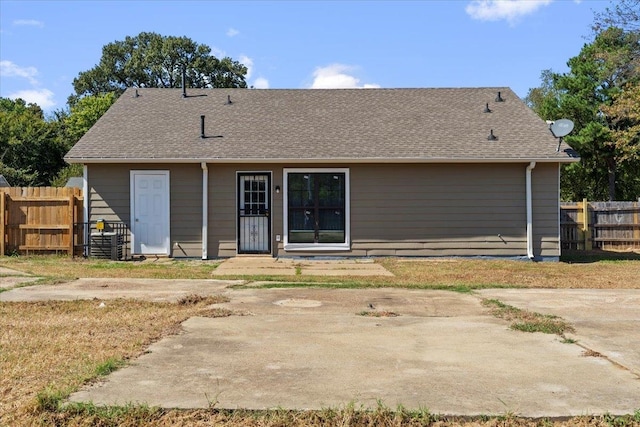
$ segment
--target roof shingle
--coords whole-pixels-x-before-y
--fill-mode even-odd
[[[188,96],[183,98],[181,89],[138,89],[127,90],[66,155],[69,162],[148,161],[253,161],[270,160],[301,161],[425,161],[479,161],[488,160],[509,161],[528,160],[572,162],[573,153],[565,147],[556,153],[557,142],[544,122],[508,88],[378,89],[187,89]],[[200,115],[205,115],[205,139],[200,137]],[[498,139],[490,142],[487,138],[492,129]],[[499,90],[505,102],[494,102]],[[492,112],[484,113],[487,102]]]

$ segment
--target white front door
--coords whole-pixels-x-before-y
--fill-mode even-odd
[[[132,246],[134,254],[143,254],[170,255],[170,220],[169,216],[170,208],[169,179],[169,171],[131,171],[131,210],[132,214],[131,223]]]

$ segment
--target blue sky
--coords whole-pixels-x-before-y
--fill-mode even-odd
[[[510,86],[521,98],[540,83],[540,72],[546,68],[565,73],[567,60],[578,54],[583,45],[590,41],[594,13],[604,10],[611,2],[595,0],[554,0],[350,1],[150,1],[58,1],[0,0],[0,96],[35,102],[48,112],[65,107],[67,97],[73,92],[72,81],[82,71],[89,70],[100,61],[102,46],[148,30],[166,36],[186,36],[198,43],[209,45],[217,57],[228,56],[249,66],[248,83],[256,88],[441,87]]]

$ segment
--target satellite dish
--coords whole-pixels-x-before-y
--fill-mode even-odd
[[[572,131],[574,127],[574,123],[570,120],[566,119],[560,119],[555,121],[551,124],[550,129],[554,136],[558,138],[561,138],[567,135]]]
[[[559,138],[558,145],[556,152],[558,152],[560,148],[562,142],[562,138],[570,133],[574,129],[574,124],[571,120],[567,119],[560,119],[551,123],[549,128],[552,133],[554,137]]]

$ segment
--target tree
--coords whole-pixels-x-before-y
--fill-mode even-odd
[[[592,27],[595,33],[598,33],[604,29],[612,27],[617,27],[627,31],[636,31],[640,30],[640,0],[617,0],[613,2],[613,7],[607,7],[604,12],[596,13]]]
[[[63,157],[67,149],[63,142],[60,125],[57,121],[46,121],[40,107],[35,104],[27,104],[21,99],[13,100],[5,98],[0,98],[0,172],[13,186],[34,186],[49,185],[52,179],[64,165]]]
[[[626,86],[623,91],[614,97],[612,104],[601,108],[603,112],[609,119],[611,123],[611,138],[615,143],[619,163],[629,165],[620,171],[625,176],[618,182],[622,187],[620,192],[627,195],[626,199],[634,199],[640,196],[640,83]]]
[[[73,146],[98,120],[110,107],[114,103],[117,98],[114,92],[108,92],[108,93],[86,96],[78,100],[70,109],[70,112],[62,120],[65,126],[67,135],[70,140],[69,149]]]
[[[561,116],[560,107],[561,91],[555,87],[554,79],[555,75],[552,70],[548,69],[541,72],[541,87],[530,89],[525,99],[526,104],[536,112],[539,116],[549,120],[553,120]]]
[[[637,156],[628,150],[632,145],[623,143],[615,132],[630,122],[609,115],[607,108],[627,90],[640,82],[640,74],[636,60],[640,51],[640,32],[624,32],[621,28],[611,27],[599,33],[592,43],[586,44],[578,55],[567,61],[570,71],[564,74],[544,73],[542,87],[530,90],[527,100],[534,110],[545,119],[550,120],[565,117],[573,120],[576,126],[574,132],[564,140],[581,154],[581,164],[564,167],[562,186],[563,197],[577,199],[584,197],[598,200],[605,199],[627,198],[633,195],[622,190],[633,187],[620,182],[621,179],[630,179],[639,172],[628,171]]]
[[[134,37],[127,36],[124,41],[115,41],[104,46],[99,64],[87,71],[81,72],[73,82],[75,94],[70,97],[69,103],[72,107],[83,96],[114,92],[118,95],[128,87],[147,87],[170,88],[181,87],[183,69],[186,73],[186,86],[204,88],[215,87],[234,87],[243,88],[247,87],[245,79],[247,68],[242,64],[227,57],[219,59],[212,55],[210,47],[197,43],[186,37],[161,36],[155,33],[143,32]]]
[[[595,184],[592,190],[592,197],[612,200],[629,196],[616,191],[617,174],[619,169],[626,167],[625,162],[629,159],[625,152],[628,145],[620,144],[611,133],[615,126],[614,121],[604,111],[625,88],[638,82],[640,75],[634,60],[638,55],[640,48],[638,33],[625,32],[619,28],[611,27],[598,34],[594,42],[585,46],[579,55],[569,60],[570,73],[557,77],[557,87],[563,91],[562,104],[562,111],[576,122],[577,131],[565,139],[583,156],[583,165],[592,171]]]
[[[66,152],[89,130],[117,99],[115,93],[111,92],[105,94],[85,96],[76,101],[69,111],[60,111],[56,112],[56,120],[61,124],[62,128],[61,136]],[[76,176],[82,176],[83,170],[82,165],[78,164],[72,164],[64,167],[57,172],[51,184],[55,186],[60,186],[65,185],[69,178]]]

